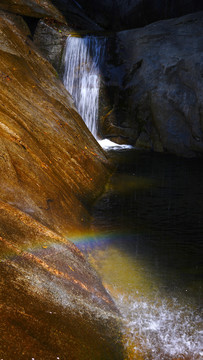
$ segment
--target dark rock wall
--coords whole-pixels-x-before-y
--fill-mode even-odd
[[[182,15],[198,11],[203,10],[203,2],[200,0],[102,0],[97,1],[93,0],[46,0],[42,3],[36,0],[1,0],[0,9],[6,10],[15,13],[21,14],[27,16],[40,18],[45,17],[52,18],[64,24],[66,19],[68,25],[75,29],[83,29],[95,31],[104,29],[117,31],[126,29],[130,29],[144,26],[155,21],[165,19],[182,16]]]
[[[123,14],[122,27],[123,29],[128,28],[132,28],[144,26],[158,20],[167,19],[177,17],[197,11],[203,10],[203,3],[198,0],[161,0],[163,1],[157,0],[152,1],[148,0],[138,0],[137,2],[131,1],[131,8],[127,9],[126,13],[123,8],[123,12],[120,14]],[[123,3],[127,3],[124,0]]]
[[[90,8],[87,8],[86,10],[86,6],[87,2],[84,4],[79,1],[73,0],[52,0],[52,3],[56,6],[54,7],[58,8],[67,20],[68,23],[72,28],[77,29],[98,30],[103,28],[103,25],[99,25],[99,23],[95,17],[93,16],[92,18],[92,12],[87,10]],[[98,7],[98,17],[100,17],[100,12]],[[94,1],[93,3],[93,8],[94,6]]]
[[[178,19],[161,21],[140,29],[121,32],[117,34],[117,47],[113,54],[107,53],[107,65],[103,70],[104,81],[101,94],[100,127],[102,135],[118,142],[130,143],[142,147],[158,151],[164,151],[186,156],[194,156],[203,152],[203,98],[202,94],[203,82],[202,72],[203,68],[203,44],[202,40],[203,28],[203,13],[195,13]]]
[[[63,74],[63,66],[62,68],[63,60],[63,55],[67,36],[53,23],[48,20],[44,21],[42,18],[38,24],[35,31],[34,35],[33,40],[38,49],[40,49],[42,54],[54,67],[57,71],[61,78]]]
[[[131,29],[137,27],[141,27],[158,20],[181,16],[193,12],[203,10],[203,2],[200,0],[101,0],[97,1],[93,0],[77,0],[79,1],[71,0],[72,1],[64,0],[52,0],[53,4],[61,10],[69,24],[71,21],[71,16],[74,19],[76,28],[79,24],[83,28],[89,28],[90,30],[94,23],[101,27],[101,28],[113,30]],[[82,17],[86,23],[84,22],[80,24]],[[93,23],[89,22],[91,18]]]

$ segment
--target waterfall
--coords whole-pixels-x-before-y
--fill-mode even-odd
[[[99,92],[100,86],[100,67],[104,59],[105,47],[105,38],[91,36],[81,37],[83,38],[69,36],[66,43],[65,58],[65,63],[64,84],[67,90],[69,91],[73,98],[77,109],[89,129],[97,140],[98,120]]]

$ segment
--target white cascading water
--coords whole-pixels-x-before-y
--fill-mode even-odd
[[[148,271],[141,258],[141,266],[136,266],[136,260],[139,264],[139,257],[132,262],[125,251],[123,259],[127,259],[127,264],[124,260],[124,266],[121,266],[122,262],[122,251],[118,250],[118,267],[111,270],[111,262],[116,259],[116,252],[115,248],[110,259],[110,263],[108,263],[108,254],[111,254],[109,246],[102,257],[107,270],[108,275],[110,270],[113,279],[112,283],[104,278],[104,282],[106,287],[114,301],[122,316],[124,325],[123,329],[124,343],[129,354],[129,359],[172,360],[199,360],[203,358],[202,339],[202,318],[199,313],[193,306],[189,306],[181,294],[181,299],[167,296],[163,293],[156,290],[156,298],[153,291],[156,286],[156,275],[154,281],[150,268]],[[101,77],[100,72],[100,68],[104,59],[106,39],[87,36],[83,38],[75,37],[68,37],[66,46],[64,84],[72,96],[79,113],[94,136],[97,140],[97,130],[99,95],[100,81]],[[127,265],[134,264],[129,268],[126,286],[124,290],[115,284],[117,281],[117,273],[119,281],[125,279],[125,273],[123,269],[128,269]],[[129,146],[115,144],[107,140],[99,141],[102,146],[106,148],[124,148]],[[145,272],[150,274],[149,281],[143,281],[139,290],[139,281],[145,279]],[[128,287],[132,282],[134,291],[128,291]],[[136,279],[137,289],[132,280],[134,273]],[[119,276],[119,269],[122,268],[121,279]],[[96,256],[93,262],[95,264],[99,256]],[[101,246],[101,255],[104,253]],[[105,271],[100,274],[103,281],[102,275]],[[144,285],[146,283],[146,292]],[[149,298],[147,295],[149,291]]]
[[[107,149],[111,148],[116,149],[123,148],[123,149],[132,147],[128,145],[119,145],[107,139],[101,140],[98,139],[98,120],[99,98],[101,75],[100,71],[104,60],[106,45],[106,38],[93,36],[77,37],[69,36],[66,43],[65,58],[65,69],[63,81],[66,88],[72,96],[77,109],[90,131],[103,148]]]
[[[69,36],[67,39],[65,57],[65,63],[64,84],[67,90],[69,91],[73,98],[77,109],[89,129],[97,140],[97,130],[98,110],[99,100],[100,78],[100,66],[104,58],[105,48],[105,38],[91,36],[87,36],[82,38]]]

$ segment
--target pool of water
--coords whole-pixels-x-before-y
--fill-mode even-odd
[[[110,155],[117,165],[117,169],[107,186],[106,191],[94,206],[90,233],[74,239],[75,243],[86,255],[101,277],[104,285],[114,299],[123,319],[123,339],[127,352],[126,359],[164,360],[175,359],[199,360],[203,358],[202,296],[203,292],[202,285],[203,210],[203,168],[199,159],[186,159],[158,154],[140,152],[133,149],[111,151]]]

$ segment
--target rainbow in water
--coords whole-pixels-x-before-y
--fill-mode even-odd
[[[125,246],[132,236],[130,233],[102,232],[87,232],[89,233],[74,235],[71,239],[86,255],[89,261],[99,274],[105,287],[113,299],[123,318],[123,340],[126,348],[128,360],[201,360],[203,355],[203,350],[202,345],[203,341],[202,318],[198,308],[193,304],[188,302],[188,298],[182,294],[171,295],[163,286],[160,275],[155,273],[150,263],[142,256],[138,252],[133,254]],[[142,237],[137,233],[137,240],[137,244]]]

